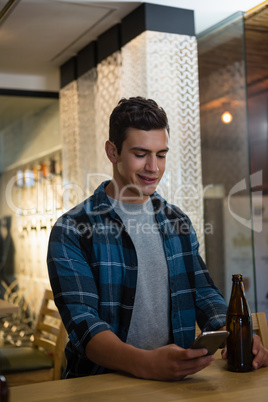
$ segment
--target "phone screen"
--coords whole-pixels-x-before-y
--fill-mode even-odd
[[[224,343],[230,332],[223,330],[220,331],[214,331],[202,332],[195,340],[191,346],[192,349],[206,348],[208,350],[208,354],[211,355],[215,353],[219,347],[221,347]]]

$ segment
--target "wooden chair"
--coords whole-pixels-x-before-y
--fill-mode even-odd
[[[265,348],[268,349],[268,329],[266,315],[264,312],[259,312],[257,313],[252,313],[252,319],[253,327],[253,331],[260,336],[261,340],[262,343]]]
[[[9,386],[13,386],[53,380],[57,380],[61,378],[62,369],[64,358],[64,348],[66,340],[66,332],[53,300],[53,295],[51,290],[46,290],[43,299],[34,334],[34,339],[30,347],[10,347],[0,348],[0,370],[5,376]]]

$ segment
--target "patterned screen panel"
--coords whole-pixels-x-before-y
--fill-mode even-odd
[[[168,116],[170,127],[170,148],[165,176],[159,186],[159,190],[167,200],[178,205],[183,211],[189,215],[193,222],[199,236],[201,254],[204,255],[203,226],[203,205],[202,188],[199,104],[198,69],[197,60],[197,47],[196,38],[183,35],[146,31],[130,42],[122,48],[122,58],[123,70],[122,74],[124,97],[139,95],[154,99],[164,108]]]

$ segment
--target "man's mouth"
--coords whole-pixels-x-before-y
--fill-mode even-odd
[[[148,177],[140,175],[137,176],[145,183],[148,184],[155,184],[153,183],[157,182],[158,178],[157,177],[151,178],[153,177]]]

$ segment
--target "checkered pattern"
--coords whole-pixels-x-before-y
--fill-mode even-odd
[[[48,250],[48,270],[56,304],[69,335],[69,341],[66,348],[67,366],[65,378],[103,373],[108,371],[90,361],[85,356],[85,347],[92,337],[103,330],[112,330],[122,341],[126,341],[135,296],[138,268],[137,257],[134,246],[120,219],[111,206],[104,189],[108,182],[103,182],[92,196],[59,218],[52,230]],[[189,347],[194,338],[196,320],[201,328],[207,330],[218,329],[225,324],[226,304],[221,294],[213,282],[204,263],[198,253],[198,243],[195,232],[188,217],[178,208],[167,203],[156,191],[152,197],[156,220],[162,238],[169,271],[171,306],[170,317],[173,336],[176,344],[185,348]]]

